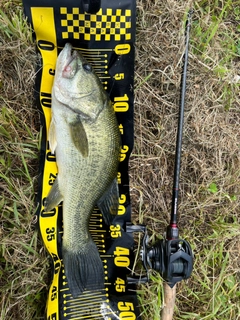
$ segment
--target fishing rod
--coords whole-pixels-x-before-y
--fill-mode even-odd
[[[185,99],[186,91],[186,81],[187,73],[188,57],[189,39],[191,23],[191,19],[192,11],[190,10],[188,14],[188,18],[186,24],[186,47],[184,56],[183,73],[182,72],[181,86],[180,107],[179,111],[178,128],[176,145],[175,162],[174,175],[173,190],[172,199],[171,218],[169,226],[167,228],[167,236],[168,240],[178,238],[179,233],[177,225],[177,212],[178,208],[179,190],[179,184],[180,172],[181,160],[182,138],[183,134],[184,114]]]
[[[182,138],[183,134],[184,112],[186,89],[187,67],[188,63],[188,59],[189,39],[190,35],[191,21],[193,12],[191,9],[188,13],[188,17],[186,23],[185,42],[186,50],[185,48],[183,70],[181,81],[181,88],[180,103],[178,125],[178,129],[176,143],[175,163],[174,170],[172,201],[170,223],[167,228],[166,236],[168,241],[177,240],[179,236],[179,232],[177,224],[178,201],[179,199],[179,184],[181,161]],[[171,320],[173,317],[176,294],[176,287],[175,283],[176,279],[174,281],[169,283],[170,282],[164,282],[164,307],[162,308],[161,315],[162,320]],[[190,245],[185,240],[185,245],[188,250],[188,258],[186,255],[180,264],[185,268],[186,273],[184,275],[184,279],[188,278],[191,274],[193,266],[193,257]],[[175,249],[177,245],[181,251],[183,241],[175,243]]]
[[[145,283],[149,278],[149,270],[152,269],[160,273],[168,288],[174,288],[176,283],[189,278],[192,272],[193,266],[193,255],[191,247],[188,241],[179,238],[178,219],[179,182],[180,177],[181,157],[184,116],[184,110],[186,90],[187,65],[188,63],[188,52],[191,21],[193,11],[189,10],[187,18],[185,36],[186,47],[184,57],[183,71],[181,81],[181,90],[180,103],[177,134],[175,160],[173,184],[172,203],[170,221],[167,227],[166,234],[164,238],[156,242],[153,246],[149,246],[149,238],[146,226],[142,225],[127,225],[126,232],[140,232],[144,233],[142,242],[141,257],[143,265],[146,271],[146,276],[140,278],[140,282]],[[136,279],[132,278],[128,281],[137,283]],[[174,294],[172,294],[172,298],[174,302]]]

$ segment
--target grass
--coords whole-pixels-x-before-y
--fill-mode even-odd
[[[34,202],[38,167],[39,133],[38,116],[32,109],[33,101],[33,87],[35,75],[35,52],[34,45],[31,41],[31,33],[23,16],[21,6],[11,5],[9,1],[0,13],[0,36],[1,40],[0,49],[0,154],[0,188],[1,192],[0,201],[0,310],[0,319],[42,319],[45,304],[43,304],[46,294],[47,271],[48,263],[37,236],[34,225],[34,216],[35,206]]]
[[[182,156],[180,214],[180,235],[188,240],[193,247],[195,258],[194,272],[188,281],[178,284],[176,305],[174,319],[239,319],[239,301],[240,292],[239,279],[239,209],[239,92],[238,71],[239,55],[239,35],[237,30],[239,23],[239,12],[233,9],[240,6],[238,1],[195,1],[193,6],[195,11],[191,30],[186,109]],[[171,207],[171,196],[176,132],[181,70],[181,58],[184,48],[183,20],[190,2],[178,1],[168,1],[163,3],[139,0],[136,52],[135,146],[130,164],[133,209],[138,221],[146,223],[155,238],[160,237],[165,230]],[[162,281],[156,279],[147,288],[141,287],[139,300],[143,310],[143,319],[160,319]],[[139,217],[139,206],[142,210]],[[151,74],[148,80],[143,80]]]
[[[240,320],[240,272],[240,227],[239,200],[240,188],[239,125],[240,121],[239,106],[239,67],[240,52],[239,23],[240,19],[239,0],[213,1],[199,0],[192,3],[195,10],[191,32],[181,176],[180,219],[179,223],[180,235],[191,243],[195,258],[194,270],[191,279],[178,284],[174,319],[209,320]],[[20,1],[9,1],[1,6],[0,17],[0,188],[0,320],[23,319],[43,319],[47,291],[49,266],[45,252],[34,228],[34,201],[38,171],[38,159],[40,132],[38,115],[32,107],[36,54],[30,31],[23,17]],[[168,222],[171,205],[171,197],[181,69],[181,60],[184,49],[184,20],[191,1],[161,1],[137,0],[137,24],[135,86],[135,145],[130,162],[130,182],[133,216],[133,221],[147,224],[151,239],[157,239],[163,234]],[[163,300],[162,279],[157,273],[151,273],[151,283],[139,287],[138,294],[143,320],[159,320]]]

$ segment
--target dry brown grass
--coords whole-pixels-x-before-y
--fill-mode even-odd
[[[239,254],[240,247],[239,180],[240,170],[239,125],[240,121],[239,112],[240,101],[238,76],[239,72],[239,32],[236,8],[240,1],[194,1],[195,12],[191,35],[181,175],[180,222],[180,235],[190,242],[195,252],[195,265],[192,278],[178,285],[175,319],[238,319],[240,311],[239,302],[240,263]],[[18,27],[13,28],[8,38],[6,29],[20,14],[19,1],[8,1],[3,6],[9,21],[0,14],[0,100],[1,104],[0,159],[0,215],[0,312],[2,320],[19,319],[41,319],[46,299],[46,287],[49,267],[42,246],[38,241],[32,223],[34,208],[34,188],[38,172],[39,121],[36,112],[32,107],[36,57],[30,33]],[[149,0],[137,0],[138,19],[137,26],[135,79],[135,146],[130,162],[130,183],[133,214],[133,221],[147,224],[153,241],[162,235],[168,223],[171,205],[171,196],[181,73],[181,61],[184,50],[184,17],[191,2],[168,0],[164,2]],[[154,273],[152,282],[140,288],[139,293],[144,319],[158,320],[162,302],[161,279]],[[220,20],[220,16],[226,3],[232,4]],[[219,19],[219,25],[214,30],[214,17]]]
[[[26,29],[21,30],[14,22],[20,21],[22,8],[16,6],[12,9],[10,4],[4,8],[8,15],[0,14],[0,107],[0,213],[0,319],[38,319],[39,314],[43,314],[44,308],[42,304],[44,292],[46,296],[47,271],[48,263],[42,251],[42,245],[39,241],[33,223],[33,214],[35,210],[34,200],[36,185],[36,179],[38,172],[39,116],[33,108],[33,89],[35,78],[35,67],[36,57],[34,45],[30,40],[31,36],[31,31]],[[40,303],[40,307],[35,308]],[[9,36],[4,32],[8,32]]]
[[[239,55],[233,53],[225,44],[229,39],[237,45],[236,19],[230,11],[221,22],[209,43],[204,48],[204,40],[208,42],[210,35],[205,33],[212,28],[212,17],[219,17],[225,2],[215,1],[215,6],[204,1],[196,1],[194,19],[192,29],[188,73],[181,174],[181,195],[179,208],[180,218],[179,224],[181,236],[186,238],[192,245],[195,255],[195,266],[192,278],[178,286],[176,319],[237,319],[239,310],[237,300],[240,292],[239,281],[240,276],[239,271],[240,260],[238,254],[240,239],[239,189],[240,163],[239,134],[240,114],[239,83],[233,82],[239,74]],[[136,222],[146,223],[154,238],[162,235],[167,225],[171,209],[171,201],[176,132],[179,102],[181,67],[181,60],[184,50],[183,17],[186,13],[189,2],[169,0],[163,3],[150,1],[138,1],[138,19],[136,49],[136,81],[135,122],[135,146],[130,163],[131,193]],[[235,298],[226,301],[229,294],[223,293],[225,286],[224,281],[231,275],[235,276]],[[160,309],[161,304],[157,303],[158,290],[154,284],[148,289],[153,293],[144,293],[142,303],[149,294]],[[145,307],[158,320],[156,306],[151,303]],[[229,254],[229,259],[223,271],[224,257]],[[216,192],[210,191],[213,184],[217,186]],[[216,311],[221,299],[222,303],[220,310]],[[199,25],[202,29],[199,36]],[[231,311],[226,311],[227,305]],[[143,80],[150,75],[146,82]]]

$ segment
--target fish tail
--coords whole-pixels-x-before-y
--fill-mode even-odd
[[[63,259],[65,272],[68,282],[68,286],[73,297],[75,298],[81,294],[85,290],[89,290],[104,289],[104,271],[102,262],[96,245],[93,241],[89,241],[88,243],[83,246],[79,252],[73,252],[69,250],[63,248]]]

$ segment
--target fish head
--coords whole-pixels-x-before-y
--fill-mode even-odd
[[[76,50],[72,50],[72,44],[67,43],[59,54],[56,65],[55,77],[52,92],[54,97],[61,105],[61,107],[67,107],[70,111],[78,114],[80,118],[94,121],[98,116],[106,104],[109,100],[105,91],[99,79],[95,73],[92,67],[82,55]]]

